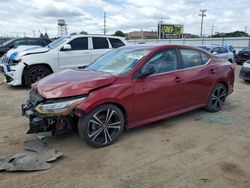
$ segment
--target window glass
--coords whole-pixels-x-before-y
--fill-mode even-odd
[[[71,50],[87,50],[88,48],[88,38],[86,37],[78,37],[80,38],[76,38],[69,42],[68,44],[72,45],[71,46]]]
[[[109,40],[112,46],[112,48],[117,48],[122,46],[126,46],[125,45],[120,39],[113,38],[109,38]]]
[[[141,59],[150,53],[150,50],[145,49],[125,49],[119,48],[111,51],[105,54],[99,58],[94,62],[86,67],[86,70],[91,70],[109,73],[115,75],[127,74],[131,69],[139,63]]]
[[[67,37],[63,37],[59,38],[48,44],[48,47],[52,49],[56,48],[62,44],[68,39],[70,39],[71,36]]]
[[[250,47],[246,47],[248,48],[245,48],[241,51],[250,51]]]
[[[27,40],[29,45],[34,45],[45,46],[46,44],[46,43],[40,40],[30,39]]]
[[[150,59],[150,60],[145,64],[154,66],[155,70],[155,74],[160,73],[172,71],[177,69],[177,57],[176,50],[174,49],[170,49],[165,51],[164,51],[157,54]]]
[[[202,60],[202,64],[206,64],[209,59],[209,57],[205,54],[201,52],[200,53]]]
[[[14,46],[27,45],[27,43],[25,39],[21,39],[23,40],[18,40],[14,42],[13,43]]]
[[[93,49],[105,49],[109,48],[108,42],[106,38],[100,37],[94,37],[92,38],[93,42]]]
[[[204,64],[203,63],[203,61],[202,61],[200,53],[198,51],[186,49],[182,49],[180,50],[181,54],[183,60],[184,68],[193,67],[200,65]]]
[[[226,49],[222,47],[220,49],[220,53],[228,53],[227,49]]]
[[[216,47],[212,49],[211,52],[211,53],[215,52],[219,53],[219,47]]]

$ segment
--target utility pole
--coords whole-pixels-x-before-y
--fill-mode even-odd
[[[245,27],[245,33],[247,33],[247,31],[248,27],[246,25]]]
[[[208,10],[204,9],[202,9],[200,10],[201,14],[198,15],[201,16],[201,26],[200,35],[202,38],[203,32],[203,18],[207,15],[204,13]]]
[[[210,25],[211,29],[211,38],[213,35],[214,27],[215,27],[213,23],[211,27]]]
[[[104,29],[103,32],[105,36],[106,34],[106,12],[104,12]]]
[[[33,36],[35,39],[35,30],[33,30]]]

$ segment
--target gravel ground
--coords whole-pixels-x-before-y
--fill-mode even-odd
[[[250,84],[238,79],[240,66],[236,66],[236,80],[234,93],[228,97],[223,110],[217,113],[209,113],[201,109],[142,127],[126,131],[114,145],[100,149],[94,149],[84,143],[76,133],[55,137],[50,137],[45,140],[50,147],[54,147],[63,153],[64,157],[52,164],[52,168],[46,171],[32,172],[20,172],[16,173],[0,172],[0,187],[109,187],[128,188],[153,187],[188,187],[192,188],[201,187],[250,187]],[[24,151],[23,146],[24,141],[35,137],[35,135],[25,135],[28,128],[28,120],[20,115],[20,106],[27,96],[28,90],[21,87],[11,87],[4,84],[0,84],[0,154],[10,154]],[[4,79],[1,74],[0,83]]]

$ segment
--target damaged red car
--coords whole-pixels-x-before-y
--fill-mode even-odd
[[[219,59],[208,52],[190,46],[176,45],[152,45],[150,46],[134,46],[118,48],[104,55],[83,69],[69,69],[58,72],[44,78],[33,85],[29,95],[29,99],[22,106],[23,115],[29,118],[30,122],[30,128],[28,133],[49,132],[56,132],[71,129],[77,127],[80,135],[89,145],[96,147],[103,147],[112,144],[120,136],[124,129],[133,128],[186,112],[199,108],[205,108],[212,113],[221,110],[227,96],[233,92],[234,76],[234,66],[225,60]]]

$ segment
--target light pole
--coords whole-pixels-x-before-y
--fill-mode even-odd
[[[201,25],[200,36],[202,37],[203,32],[202,34],[203,30],[203,18],[207,15],[204,13],[208,10],[204,9],[202,9],[200,10],[201,14],[198,15],[201,16]]]

